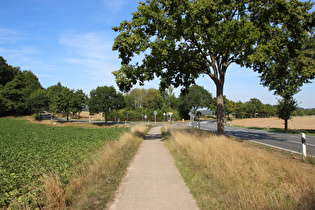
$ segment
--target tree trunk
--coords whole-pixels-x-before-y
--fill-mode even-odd
[[[217,93],[217,127],[217,135],[225,135],[224,120],[224,106],[223,89],[223,85],[224,84],[220,83],[216,85]]]
[[[288,120],[287,119],[283,120],[285,121],[285,126],[284,130],[287,131],[288,129]]]

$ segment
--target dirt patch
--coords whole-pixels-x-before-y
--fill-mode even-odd
[[[233,120],[232,124],[235,125],[249,127],[256,127],[267,128],[269,124],[270,129],[271,128],[284,128],[284,120],[282,120],[278,118],[251,118],[249,119],[239,119]],[[293,119],[288,121],[288,128],[290,129],[305,130],[303,129],[310,130],[315,130],[315,116],[305,116],[303,117],[293,117]]]
[[[29,122],[39,124],[43,124],[52,126],[65,127],[73,127],[92,128],[111,128],[115,127],[122,128],[128,128],[132,126],[128,124],[113,124],[115,125],[107,124],[109,125],[103,124],[94,124],[78,122],[61,122],[53,120],[35,120],[30,116],[26,117],[26,118]]]

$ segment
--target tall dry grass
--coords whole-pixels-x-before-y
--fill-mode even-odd
[[[274,209],[315,209],[315,167],[297,160],[292,160],[279,155],[275,155],[265,150],[254,147],[247,147],[243,143],[221,136],[212,135],[208,133],[204,135],[197,132],[184,130],[171,130],[172,140],[166,142],[177,160],[177,164],[184,174],[184,178],[195,197],[201,209]]]
[[[114,194],[121,180],[130,161],[136,152],[146,133],[148,128],[145,126],[136,126],[131,128],[131,132],[123,135],[119,141],[110,141],[104,145],[104,147],[96,153],[95,158],[90,162],[85,163],[81,171],[76,174],[67,186],[61,186],[58,175],[54,173],[48,174],[43,176],[43,182],[45,185],[45,206],[49,209],[95,209],[104,208],[109,201],[114,197]]]

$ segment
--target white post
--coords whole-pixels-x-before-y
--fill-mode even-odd
[[[303,160],[305,160],[307,156],[306,147],[306,136],[303,132],[301,135],[302,146]]]
[[[89,123],[91,123],[91,116],[89,116]]]

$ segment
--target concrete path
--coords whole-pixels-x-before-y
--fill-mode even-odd
[[[176,167],[171,156],[161,139],[161,134],[160,127],[154,127],[149,132],[145,140],[140,147],[133,162],[130,166],[125,177],[122,182],[115,200],[110,209],[114,210],[118,209],[119,210],[163,209],[173,209],[189,210],[198,209],[194,200],[183,180]]]

